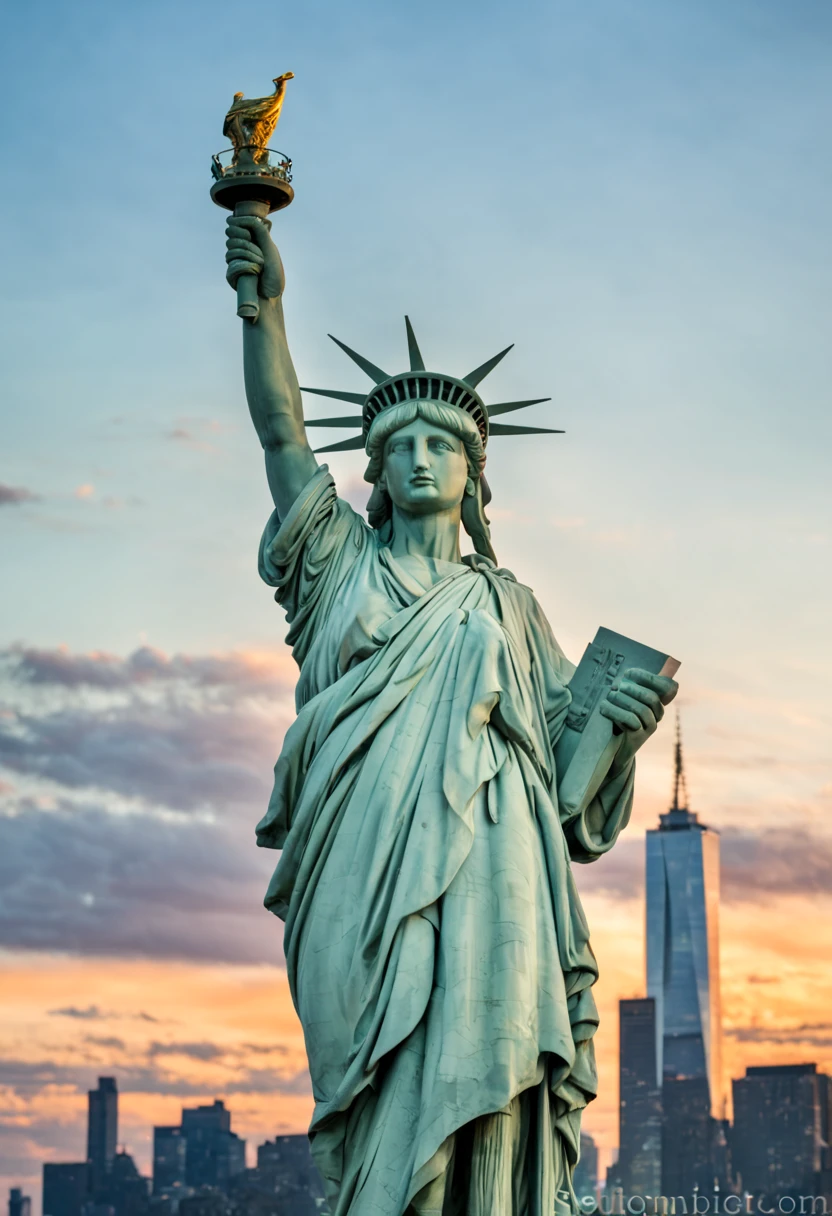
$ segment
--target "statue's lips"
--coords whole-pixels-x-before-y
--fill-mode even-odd
[[[421,487],[422,486],[435,486],[436,483],[434,478],[430,476],[413,477],[410,482],[411,486]]]

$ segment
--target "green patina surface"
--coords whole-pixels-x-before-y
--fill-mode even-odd
[[[283,271],[266,222],[235,216],[228,226],[229,281],[257,275],[259,318],[243,323],[246,390],[276,508],[260,543],[260,572],[288,616],[290,644],[299,666],[298,711],[276,766],[273,799],[258,829],[258,844],[282,850],[265,902],[285,923],[285,951],[293,998],[303,1026],[315,1099],[311,1142],[335,1216],[457,1215],[539,1216],[574,1207],[570,1178],[578,1155],[581,1111],[595,1093],[596,966],[570,866],[608,851],[630,815],[635,752],[654,730],[677,686],[671,679],[632,668],[615,681],[599,709],[621,736],[618,748],[607,749],[587,804],[559,809],[557,751],[570,705],[573,665],[564,657],[533,594],[496,562],[484,509],[489,494],[482,475],[489,426],[477,417],[477,393],[455,405],[443,388],[431,401],[404,387],[386,398],[369,418],[365,399],[362,440],[369,456],[369,524],[344,501],[307,443],[300,393],[286,343],[282,312]],[[425,366],[409,325],[410,373]],[[460,530],[469,534],[476,552],[461,556]],[[371,378],[398,381],[368,363]]]

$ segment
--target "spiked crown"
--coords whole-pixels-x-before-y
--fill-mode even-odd
[[[491,418],[551,400],[547,398],[495,403],[487,407],[476,390],[480,382],[490,373],[512,348],[508,347],[460,379],[446,374],[427,371],[409,318],[405,317],[410,366],[408,371],[391,375],[329,334],[329,336],[374,382],[374,386],[368,394],[310,388],[300,390],[361,406],[361,415],[305,420],[308,427],[358,428],[359,435],[316,449],[320,452],[358,450],[365,446],[373,421],[384,410],[410,400],[429,400],[453,406],[469,414],[477,426],[485,446],[490,436],[559,433],[564,432],[550,428],[528,427],[491,422]]]

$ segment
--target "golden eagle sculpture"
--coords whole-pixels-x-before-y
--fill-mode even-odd
[[[229,138],[234,150],[232,164],[236,166],[242,149],[249,149],[255,163],[259,164],[268,160],[268,143],[276,127],[284,101],[286,82],[294,77],[294,73],[287,72],[274,79],[275,89],[273,95],[263,98],[245,100],[243,93],[236,93],[225,119],[223,134]]]

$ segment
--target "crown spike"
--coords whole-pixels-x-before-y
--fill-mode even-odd
[[[347,346],[332,335],[327,335],[377,384],[390,378],[388,373],[384,371]]]
[[[315,453],[321,453],[356,450],[364,448],[364,441],[363,434],[325,446],[315,449]]]
[[[477,368],[473,371],[462,377],[462,380],[471,387],[474,388],[489,374],[513,347],[514,344],[512,344]]]
[[[426,370],[424,362],[409,317],[405,314],[405,322],[406,326],[410,367],[410,371],[422,371]]]
[[[527,427],[510,424],[504,424],[494,423],[490,425],[489,432],[490,436],[497,436],[520,435],[566,433],[559,429],[532,427]]]
[[[308,427],[321,427],[352,428],[361,429],[363,421],[361,416],[341,416],[321,419],[305,419],[305,425]]]
[[[366,399],[366,395],[364,394],[334,390],[328,390],[305,387],[301,387],[300,391],[339,400],[358,405],[363,405]]]
[[[486,407],[489,417],[495,417],[502,414],[516,411],[537,404],[546,402],[552,400],[552,398],[544,398],[492,404]]]

